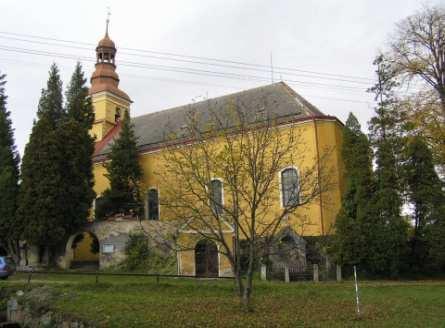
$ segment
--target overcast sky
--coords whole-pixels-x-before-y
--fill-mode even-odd
[[[117,45],[117,70],[121,79],[120,87],[133,99],[132,115],[136,116],[191,102],[204,97],[213,97],[267,84],[272,81],[271,62],[275,68],[274,81],[285,80],[294,89],[326,114],[333,115],[344,121],[351,110],[358,116],[364,128],[373,111],[372,97],[365,92],[374,78],[372,62],[379,50],[384,48],[397,22],[419,9],[424,1],[412,0],[316,0],[310,1],[288,0],[219,0],[157,1],[79,0],[73,1],[27,0],[0,0],[0,72],[7,74],[7,89],[17,145],[22,154],[35,118],[40,91],[46,84],[50,64],[55,61],[60,67],[64,85],[68,82],[76,61],[81,61],[89,78],[94,68],[95,45],[104,35],[107,7],[111,8],[110,35]],[[238,64],[186,56],[211,58],[244,63]],[[430,0],[429,4],[439,4],[444,0]],[[138,50],[144,50],[175,54],[168,55]],[[194,74],[177,71],[192,70]],[[264,66],[247,66],[246,63]]]

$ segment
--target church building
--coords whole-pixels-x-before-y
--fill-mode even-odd
[[[144,172],[142,184],[145,207],[144,217],[140,220],[133,218],[116,218],[100,222],[93,219],[81,234],[70,238],[66,246],[65,253],[59,260],[60,266],[68,268],[80,262],[97,262],[100,268],[106,268],[114,265],[125,259],[125,246],[130,234],[142,228],[149,232],[163,226],[168,220],[162,205],[163,190],[162,182],[153,173],[153,168],[162,168],[162,161],[160,155],[166,145],[166,126],[172,131],[181,131],[191,105],[185,105],[131,118],[137,139],[140,164]],[[266,113],[278,118],[286,118],[286,125],[303,130],[307,144],[304,151],[308,152],[308,158],[320,158],[324,149],[331,148],[332,152],[329,156],[329,165],[334,187],[308,206],[309,226],[301,232],[297,226],[289,227],[302,241],[307,236],[322,236],[332,234],[334,221],[341,205],[341,197],[343,186],[343,168],[341,156],[342,130],[343,125],[336,117],[326,115],[298,94],[284,82],[279,82],[192,104],[193,109],[205,117],[210,103],[215,111],[235,101],[241,101],[252,115]],[[90,94],[94,108],[95,120],[91,133],[96,139],[94,158],[94,188],[98,198],[109,186],[104,165],[114,140],[119,136],[121,117],[134,106],[148,106],[148,104],[134,104],[129,94],[119,88],[120,78],[116,71],[118,65],[116,44],[110,39],[108,30],[97,46],[95,70],[91,78]],[[218,252],[218,245],[213,245],[197,238],[195,248],[177,253],[177,274],[188,275],[207,275],[228,276],[232,275],[231,268],[226,258]],[[299,162],[294,165],[283,169],[278,180],[291,179],[299,174],[298,170]],[[283,203],[284,193],[276,193],[276,207]],[[92,245],[96,245],[97,252],[91,253]],[[202,254],[213,258],[202,259]],[[295,148],[295,152],[303,150]]]

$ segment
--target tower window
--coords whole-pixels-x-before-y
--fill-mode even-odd
[[[120,121],[121,117],[121,109],[118,107],[116,107],[115,116],[115,122],[118,123],[116,122]]]

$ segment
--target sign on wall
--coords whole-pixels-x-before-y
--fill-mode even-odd
[[[114,249],[115,249],[113,244],[103,244],[102,251],[105,254],[109,254],[114,253]]]

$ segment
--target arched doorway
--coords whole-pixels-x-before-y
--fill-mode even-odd
[[[99,266],[99,253],[100,247],[98,239],[93,233],[89,232],[82,232],[75,235],[71,237],[71,245],[66,245],[72,249],[72,259],[70,264],[70,268],[77,269],[77,268],[84,269],[97,269]]]
[[[195,249],[195,270],[196,276],[200,276],[217,277],[219,272],[218,255],[218,251],[217,247],[215,243],[209,240],[201,240],[196,244]]]

